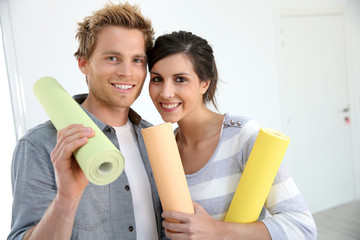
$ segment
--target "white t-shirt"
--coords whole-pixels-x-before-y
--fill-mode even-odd
[[[147,173],[145,169],[136,139],[136,137],[132,123],[128,120],[126,125],[119,127],[114,127],[118,140],[121,152],[125,160],[125,164],[124,168],[128,179],[131,191],[134,208],[136,231],[137,234],[136,239],[158,239],[158,235],[157,231],[156,222],[150,184]]]

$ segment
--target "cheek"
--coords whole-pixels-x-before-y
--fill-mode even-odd
[[[156,95],[156,88],[150,81],[149,86],[149,94],[151,99],[154,100],[154,99]]]
[[[147,77],[147,72],[146,68],[143,68],[142,73],[142,77],[145,82],[146,75]]]
[[[188,87],[179,89],[178,90],[178,94],[183,97],[181,98],[187,99],[193,102],[194,101],[198,101],[196,100],[200,97],[202,97],[202,95],[200,91],[197,87],[191,86]]]
[[[147,74],[146,66],[142,66],[138,65],[139,66],[134,66],[134,74],[135,74],[140,77],[144,79],[146,78]]]
[[[91,68],[91,74],[94,76],[99,79],[103,79],[108,77],[112,75],[114,71],[110,68],[99,64],[98,66]]]

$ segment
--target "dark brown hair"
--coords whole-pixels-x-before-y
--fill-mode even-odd
[[[165,34],[158,37],[155,41],[154,47],[147,53],[148,57],[148,67],[150,72],[156,62],[168,56],[175,54],[183,54],[188,56],[193,65],[195,73],[196,73],[201,81],[211,81],[207,92],[203,96],[204,103],[211,102],[217,108],[216,104],[215,93],[218,80],[218,73],[212,48],[206,40],[190,32],[182,31],[178,32],[173,32],[170,34]]]

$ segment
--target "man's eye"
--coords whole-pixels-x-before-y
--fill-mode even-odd
[[[138,63],[142,63],[144,61],[141,59],[134,59],[134,62]]]
[[[117,61],[117,58],[115,57],[108,57],[107,59],[111,61]]]

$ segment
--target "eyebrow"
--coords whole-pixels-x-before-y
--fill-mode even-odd
[[[113,51],[109,50],[111,51],[105,51],[101,53],[104,55],[113,55],[122,56],[123,54],[117,51]],[[144,54],[136,54],[131,57],[142,58],[146,59],[148,57]]]
[[[191,76],[191,74],[189,73],[181,73],[183,72],[175,74],[172,76],[177,76],[186,75]]]
[[[177,73],[172,76],[177,76],[186,75],[190,76],[192,75],[188,73],[184,73],[180,72],[182,73]],[[153,74],[161,76],[162,75],[156,72],[152,72],[151,70],[150,74]]]

